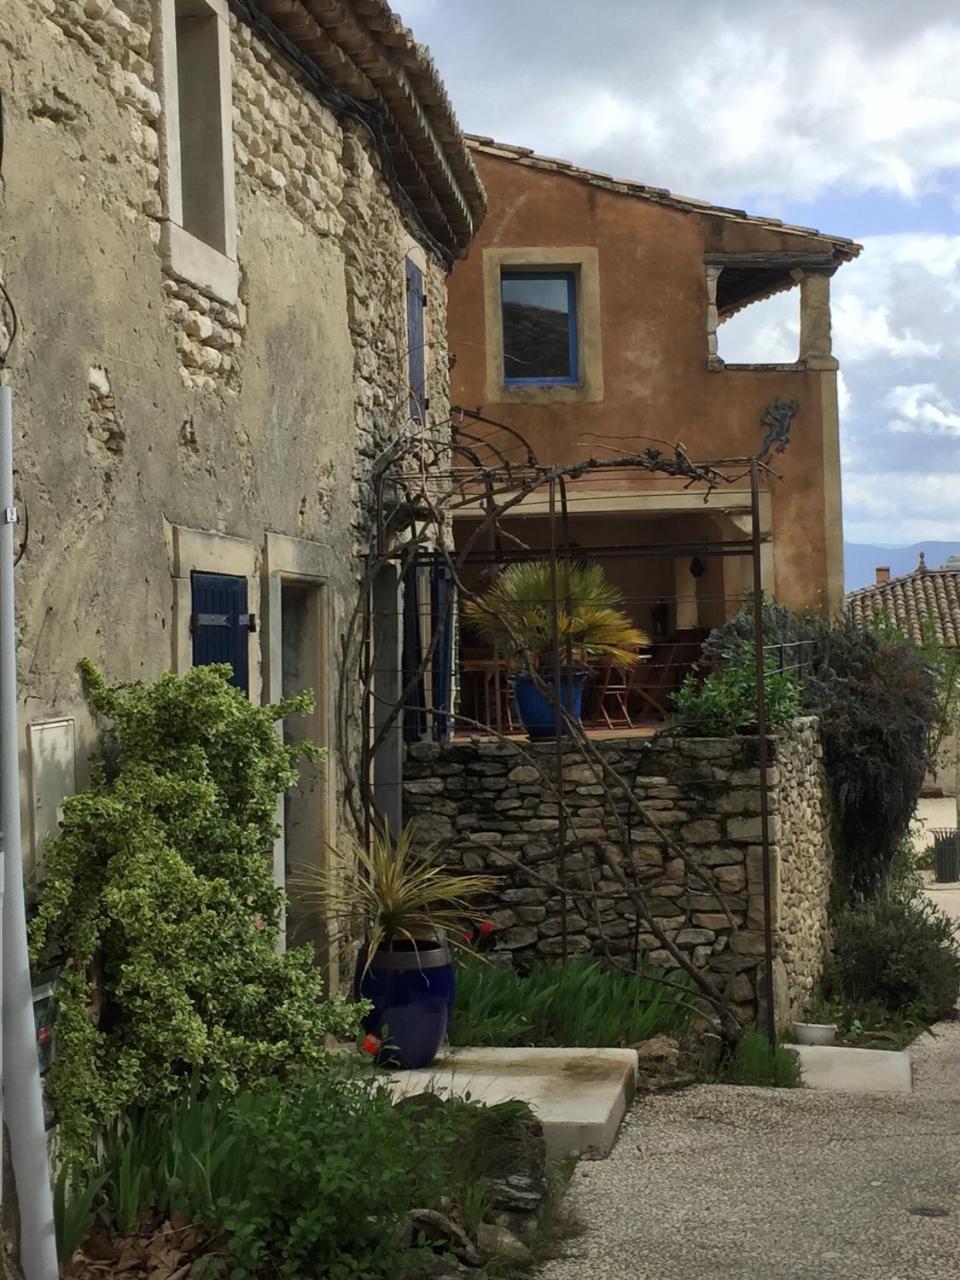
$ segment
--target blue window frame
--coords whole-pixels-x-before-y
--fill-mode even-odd
[[[576,276],[572,271],[518,271],[501,272],[501,317],[504,385],[559,385],[576,383],[579,377],[578,354]]]

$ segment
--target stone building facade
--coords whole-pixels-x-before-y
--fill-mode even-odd
[[[331,752],[289,803],[276,869],[337,839],[338,748],[331,730],[339,632],[356,596],[357,568],[371,536],[370,462],[398,434],[447,422],[446,275],[484,213],[484,194],[433,63],[382,0],[257,0],[6,0],[0,8],[5,146],[0,214],[0,275],[20,321],[5,370],[14,392],[16,469],[25,540],[18,581],[25,859],[35,867],[63,796],[82,784],[94,732],[77,682],[76,661],[89,656],[114,680],[144,679],[223,656],[253,700],[314,686],[318,711],[302,728]],[[0,352],[14,328],[8,308]]]
[[[592,742],[604,769],[571,746],[564,751],[562,792],[567,818],[565,869],[568,950],[671,967],[675,961],[638,917],[635,907],[603,862],[602,853],[610,854],[650,901],[652,914],[669,939],[728,991],[740,1017],[751,1021],[759,1014],[764,956],[763,856],[756,738],[687,739],[662,736],[652,739],[625,737]],[[415,744],[408,747],[403,804],[423,843],[436,842],[435,856],[464,871],[487,871],[502,878],[502,887],[490,907],[498,946],[522,964],[561,955],[561,866],[558,845],[560,817],[554,744],[530,745],[503,740],[472,739],[447,745]],[[816,720],[802,719],[770,742],[768,770],[770,854],[777,1015],[781,1023],[802,1012],[821,976],[827,945],[833,860],[828,795]],[[614,775],[629,785],[636,807],[612,786]],[[624,825],[630,850],[624,857]]]

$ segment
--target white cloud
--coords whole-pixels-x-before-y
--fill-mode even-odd
[[[794,288],[751,305],[733,316],[718,327],[718,354],[729,363],[789,363],[797,360],[800,328],[799,315],[799,288]]]
[[[940,340],[925,340],[910,329],[895,332],[888,304],[882,301],[871,301],[854,293],[840,293],[834,303],[832,311],[835,347],[847,363],[872,359],[882,355],[898,358],[937,357],[941,351]]]
[[[483,2],[415,0],[406,12],[420,38],[430,43],[466,127],[625,176],[722,201],[811,199],[840,185],[850,191],[884,191],[913,199],[928,189],[941,170],[960,167],[960,14],[952,0],[843,0],[807,0],[801,10],[790,0],[685,0],[681,7],[644,0],[603,0],[589,13],[573,0],[489,0]]]
[[[884,357],[905,361],[938,357],[958,341],[956,313],[960,307],[960,237],[931,232],[865,237],[861,258],[841,268],[834,278],[832,307],[835,351],[845,365]]]
[[[954,540],[957,535],[957,478],[955,474],[905,476],[898,472],[877,472],[868,476],[845,478],[844,497],[851,510],[845,521],[845,535],[848,540],[885,545],[900,545],[927,540]]]
[[[837,387],[838,405],[839,414],[842,421],[850,411],[852,407],[854,398],[842,368],[838,373]]]
[[[889,424],[889,430],[899,433],[918,433],[930,435],[960,436],[960,412],[935,383],[894,386],[885,396],[884,403],[895,415]]]

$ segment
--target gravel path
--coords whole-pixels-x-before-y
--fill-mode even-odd
[[[960,1277],[960,1024],[948,1022],[914,1046],[915,1088],[911,1095],[857,1095],[809,1091],[700,1086],[674,1094],[640,1098],[626,1121],[613,1154],[605,1161],[580,1163],[564,1203],[582,1231],[564,1241],[562,1256],[540,1269],[539,1280],[832,1280],[949,1280]]]

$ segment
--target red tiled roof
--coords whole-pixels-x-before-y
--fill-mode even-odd
[[[960,649],[960,566],[928,570],[921,555],[921,564],[911,573],[849,593],[846,600],[846,612],[862,626],[870,626],[878,614],[885,614],[918,644],[923,641],[925,624],[932,623],[938,641],[948,647]]]

